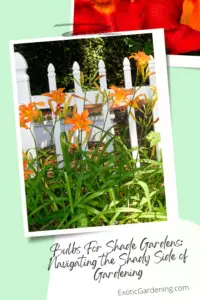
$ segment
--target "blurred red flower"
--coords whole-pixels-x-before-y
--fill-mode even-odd
[[[102,0],[75,0],[74,15],[74,35],[81,34],[113,32],[131,30],[151,29],[160,28],[164,28],[165,32],[166,46],[170,54],[183,54],[189,52],[200,50],[200,0]]]

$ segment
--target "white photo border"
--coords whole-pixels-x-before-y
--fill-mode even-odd
[[[196,56],[180,55],[167,55],[168,65],[170,67],[176,67],[181,68],[179,67],[186,68],[200,68],[200,56]]]
[[[167,211],[167,222],[177,221],[179,218],[175,170],[173,149],[172,132],[170,110],[170,102],[168,84],[167,64],[165,51],[164,30],[162,29],[156,29],[152,30],[146,30],[123,32],[104,34],[80,35],[67,37],[43,38],[20,40],[14,40],[10,41],[10,54],[11,62],[12,82],[13,88],[16,130],[19,168],[21,193],[24,224],[24,231],[25,237],[53,236],[57,235],[70,234],[105,231],[113,231],[118,229],[131,227],[135,224],[93,227],[70,229],[65,229],[44,231],[30,232],[28,226],[27,209],[26,202],[25,187],[23,169],[22,152],[22,148],[18,110],[17,87],[14,56],[14,45],[19,44],[56,41],[78,39],[94,38],[111,36],[136,35],[140,34],[151,33],[153,37],[154,53],[156,77],[158,96],[162,101],[162,105],[159,106],[162,147],[164,171],[164,180]]]

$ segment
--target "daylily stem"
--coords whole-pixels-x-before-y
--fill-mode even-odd
[[[74,214],[74,212],[73,201],[71,191],[69,180],[67,172],[64,172],[65,179],[66,183],[67,192],[69,197],[70,206],[70,210],[73,217]]]

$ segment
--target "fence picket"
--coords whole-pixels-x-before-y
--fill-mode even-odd
[[[103,103],[103,107],[102,110],[104,121],[104,126],[103,126],[105,131],[109,130],[109,132],[113,135],[114,135],[114,131],[113,124],[110,112],[108,108],[108,103]],[[99,71],[99,75],[100,77],[99,82],[101,91],[107,91],[107,81],[105,64],[103,60],[100,60],[98,65]],[[113,143],[111,142],[108,147],[107,150],[108,152],[112,152],[113,150]],[[108,135],[106,140],[108,141],[110,138]],[[102,95],[99,96],[102,98]],[[106,100],[105,98],[104,101]],[[103,102],[103,98],[102,101]]]
[[[106,71],[105,64],[103,60],[100,60],[98,64],[99,74],[100,78],[99,80],[100,88],[102,91],[107,90],[107,82]]]
[[[129,126],[129,130],[131,143],[131,147],[138,147],[138,143],[137,130],[136,123],[133,119],[129,113],[129,112],[131,109],[132,114],[135,115],[135,111],[134,108],[131,107],[128,111],[129,117],[128,118]],[[126,57],[123,62],[124,79],[125,83],[125,88],[129,89],[133,87],[132,82],[131,68],[129,59]],[[132,154],[134,159],[137,159],[137,164],[138,168],[140,166],[139,159],[139,155],[137,150],[135,151],[133,151]]]
[[[76,62],[74,62],[73,67],[74,86],[75,90],[75,94],[80,97],[86,97],[82,89],[81,82],[81,76],[80,67],[78,63]],[[84,111],[84,100],[77,98],[76,99],[75,103],[77,107],[77,113],[80,114]],[[85,144],[85,142],[83,146],[83,142],[85,140],[86,134],[85,132],[82,132],[81,137],[79,137],[80,141],[82,144],[82,149],[86,150],[87,148],[87,144]],[[79,134],[77,133],[79,132],[75,132],[75,135]]]
[[[27,73],[28,65],[25,59],[20,53],[16,52],[15,55],[15,63],[16,73],[17,89],[18,101],[19,105],[23,104],[28,105],[31,101],[31,92],[30,85],[29,76]],[[21,134],[21,139],[22,147],[23,151],[26,151],[30,149],[30,151],[33,157],[36,157],[35,143],[32,135],[30,131],[24,128],[20,128]]]
[[[49,91],[57,90],[56,76],[55,69],[54,65],[51,62],[48,66],[48,77]]]
[[[155,62],[153,58],[148,62],[149,71],[153,73],[149,78],[149,80],[150,86],[155,87],[156,87],[156,83],[155,66]],[[153,115],[153,121],[156,121],[159,117],[159,107],[158,100],[155,105],[152,113]],[[157,159],[160,160],[160,156],[161,142],[157,144],[156,149]],[[160,122],[156,122],[154,125],[154,131],[160,133]]]
[[[59,162],[62,161],[62,152],[60,139],[61,129],[61,125],[60,121],[55,123],[54,134],[54,141],[56,150],[57,158],[58,163],[60,163],[59,165],[60,169],[63,165],[64,164]],[[56,75],[54,64],[50,63],[47,70],[48,76],[49,92],[52,92],[53,90],[57,90]],[[53,115],[53,122],[57,121],[56,120],[55,115]]]

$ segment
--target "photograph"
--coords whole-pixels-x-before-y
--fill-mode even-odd
[[[200,67],[200,4],[199,0],[141,0],[74,0],[74,15],[72,20],[73,26],[73,34],[83,34],[100,33],[124,31],[163,28],[165,32],[166,51],[169,56],[168,61],[170,66],[185,67],[192,67],[196,68]]]
[[[59,38],[10,41],[10,49],[16,119],[16,125],[24,221],[25,236],[29,237],[70,233],[97,231],[140,223],[169,221],[177,218],[178,214],[174,165],[166,59],[163,29],[151,30]]]

